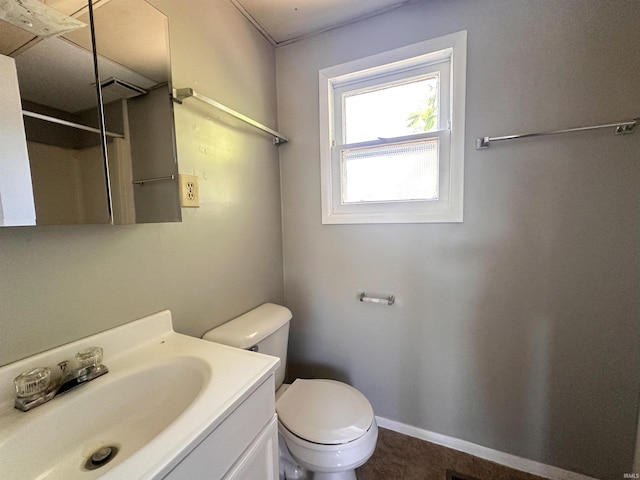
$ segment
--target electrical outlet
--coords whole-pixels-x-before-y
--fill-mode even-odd
[[[193,175],[179,174],[180,194],[180,203],[182,207],[199,207],[199,196],[198,177]]]

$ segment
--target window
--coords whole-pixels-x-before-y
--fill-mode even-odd
[[[464,31],[330,68],[320,70],[320,125],[321,147],[322,220],[324,224],[462,222],[463,192],[465,85],[466,79],[466,33]]]

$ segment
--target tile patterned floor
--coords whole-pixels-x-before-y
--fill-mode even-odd
[[[379,436],[375,452],[368,462],[356,471],[358,480],[446,480],[446,470],[452,470],[476,480],[548,480],[541,477],[519,471],[461,452],[418,439],[400,434],[383,428],[379,428]]]

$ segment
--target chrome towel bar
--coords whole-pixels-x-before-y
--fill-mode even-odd
[[[46,121],[53,123],[78,129],[95,133],[101,133],[100,129],[65,120],[55,117],[38,113],[26,110],[22,110],[23,117],[24,116]],[[111,137],[118,138],[125,138],[124,135],[107,131],[106,130],[106,135]]]
[[[181,104],[186,98],[193,97],[207,104],[225,112],[232,116],[241,120],[259,129],[272,135],[274,144],[277,145],[288,142],[288,139],[278,132],[226,106],[195,91],[191,88],[186,88],[174,89],[174,102]]]
[[[175,175],[170,175],[168,176],[150,178],[132,181],[133,184],[137,184],[144,185],[145,183],[149,183],[162,181],[175,180]]]
[[[606,128],[615,128],[615,134],[625,134],[632,133],[637,125],[640,123],[640,118],[636,118],[636,119],[629,121],[606,124],[591,126],[574,128],[559,130],[520,134],[491,137],[483,137],[477,138],[476,145],[476,149],[484,149],[489,148],[491,142],[542,136],[592,130]]]

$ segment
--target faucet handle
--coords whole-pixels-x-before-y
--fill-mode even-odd
[[[43,367],[39,368],[35,368],[25,372],[15,378],[14,382],[17,394],[18,397],[25,398],[35,396],[44,392],[49,388],[51,381],[51,370],[47,367]]]
[[[102,363],[103,355],[103,349],[100,347],[91,347],[77,353],[75,357],[77,364],[77,368],[83,368],[93,366],[97,366]]]

